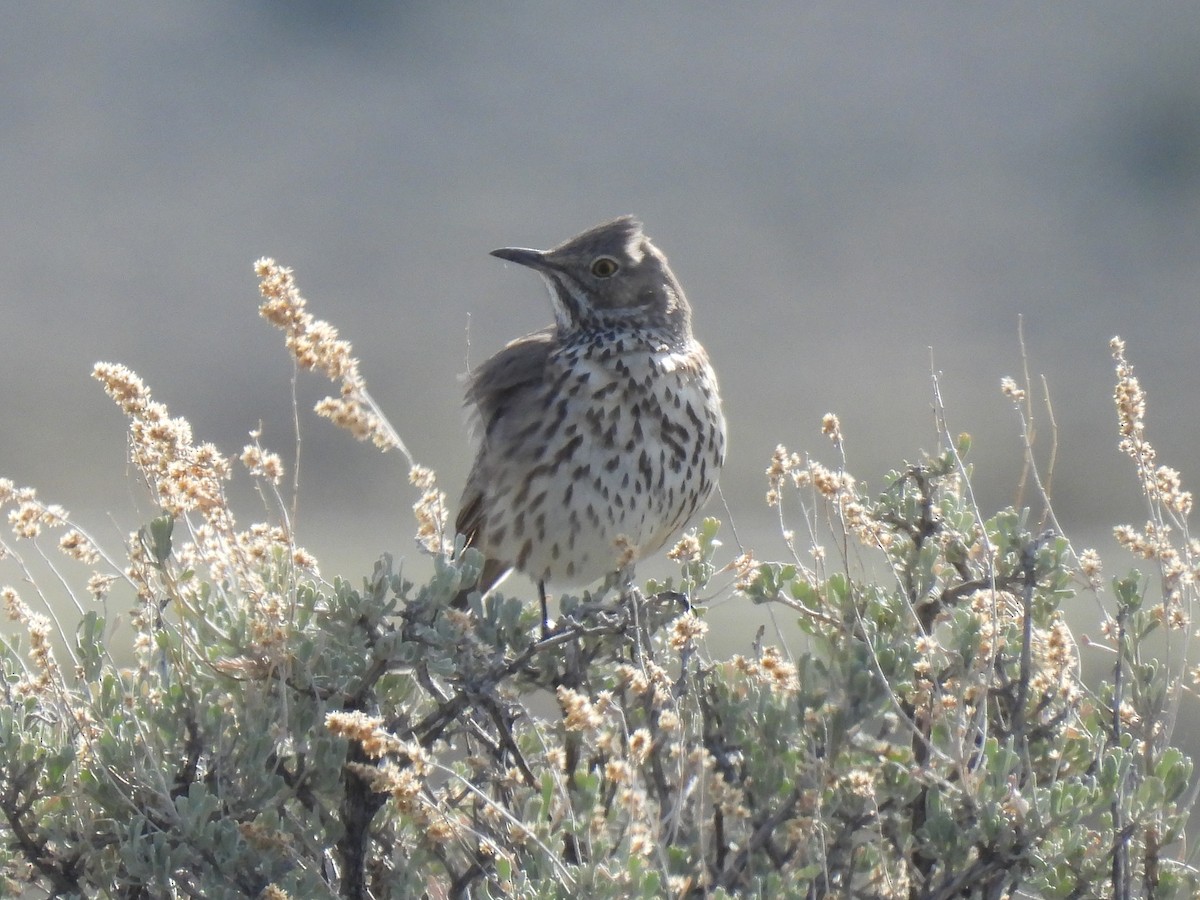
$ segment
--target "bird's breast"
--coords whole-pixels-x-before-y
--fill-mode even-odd
[[[498,473],[494,486],[497,514],[492,523],[493,551],[536,579],[565,584],[585,584],[662,547],[685,523],[711,493],[725,454],[725,430],[715,378],[702,350],[628,349],[610,341],[604,348],[559,353],[551,357],[542,389],[510,457],[511,465]]]

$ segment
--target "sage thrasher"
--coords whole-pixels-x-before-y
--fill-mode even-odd
[[[491,255],[535,270],[547,284],[555,314],[554,325],[514,340],[468,375],[465,400],[473,410],[478,451],[463,493],[455,529],[486,556],[477,590],[485,592],[514,567],[538,584],[545,626],[547,585],[582,585],[618,571],[630,582],[634,562],[666,545],[712,493],[725,456],[725,426],[716,378],[704,349],[692,335],[690,306],[664,255],[646,237],[639,222],[627,216],[603,223],[547,251],[515,248],[497,249]],[[466,606],[466,591],[455,604]]]

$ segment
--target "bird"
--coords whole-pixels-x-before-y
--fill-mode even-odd
[[[491,256],[534,270],[546,284],[555,316],[552,325],[513,340],[467,375],[465,394],[477,447],[456,517],[456,531],[485,557],[476,589],[484,594],[515,568],[537,585],[544,633],[547,627],[547,587],[582,586],[618,572],[631,585],[634,563],[661,548],[682,529],[713,491],[726,456],[726,425],[716,375],[705,350],[693,335],[690,305],[664,254],[650,241],[636,217],[623,216],[600,224],[545,251],[513,247],[492,250]],[[467,607],[470,589],[456,596],[454,606]]]

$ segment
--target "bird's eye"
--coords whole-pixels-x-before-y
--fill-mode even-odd
[[[598,278],[608,278],[614,275],[619,269],[619,264],[612,257],[602,256],[595,259],[591,265],[591,273]]]

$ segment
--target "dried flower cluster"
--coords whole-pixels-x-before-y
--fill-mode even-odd
[[[843,439],[840,425],[840,421],[836,415],[832,413],[826,413],[822,420],[822,434],[828,437],[836,445],[840,445]]]
[[[166,406],[152,400],[149,390],[135,373],[123,365],[101,362],[95,365],[93,374],[130,420],[130,446],[131,460],[148,480],[160,506],[170,516],[179,516],[197,510],[209,520],[218,519],[226,512],[223,483],[232,475],[229,463],[213,444],[193,444],[191,425],[184,418],[171,418]]]
[[[449,513],[444,492],[437,488],[434,471],[416,463],[403,442],[369,393],[349,342],[339,337],[337,329],[327,321],[315,318],[307,309],[308,302],[300,293],[292,270],[267,257],[254,264],[263,300],[259,308],[261,317],[284,332],[286,346],[300,368],[319,372],[340,386],[338,396],[324,398],[316,404],[315,411],[351,433],[357,440],[370,441],[383,451],[398,449],[410,463],[409,481],[422,492],[413,507],[418,524],[417,542],[427,553],[440,554],[450,550],[452,537],[447,532]],[[245,447],[241,461],[255,474],[277,484],[281,471],[279,458],[254,445]]]
[[[1080,570],[1091,590],[1098,590],[1101,585],[1101,578],[1103,570],[1102,560],[1098,552],[1091,547],[1082,551],[1079,555]]]
[[[848,472],[831,470],[819,462],[788,451],[783,445],[779,445],[774,452],[766,473],[768,484],[766,499],[768,506],[782,509],[783,488],[788,481],[798,490],[812,490],[816,496],[832,504],[845,529],[865,546],[886,549],[892,539],[891,532],[872,516],[858,495],[855,479]],[[840,427],[835,416],[827,414],[822,429],[840,445],[842,441]],[[814,544],[814,554],[819,560],[823,555],[822,549]]]
[[[733,559],[724,569],[736,572],[735,589],[741,592],[747,592],[753,580],[759,573],[761,561],[754,557],[751,552],[745,551]]]
[[[774,692],[782,694],[790,694],[799,689],[798,675],[795,665],[784,658],[779,649],[775,647],[765,647],[758,659],[748,659],[740,655],[734,656],[730,662],[733,669]]]
[[[920,638],[915,646],[921,656],[915,666],[914,692],[909,697],[917,707],[927,707],[936,702],[939,706],[939,714],[973,716],[994,683],[996,660],[1005,657],[1017,660],[1021,654],[1025,612],[1020,598],[1010,592],[979,590],[965,600],[975,620],[973,650],[968,669],[932,635]],[[1033,711],[1031,717],[1045,721],[1077,707],[1083,696],[1080,684],[1079,657],[1075,641],[1061,614],[1056,614],[1046,625],[1030,623],[1030,665],[1027,697]],[[938,630],[948,634],[950,629],[948,616],[939,623]]]
[[[668,641],[671,647],[678,652],[695,645],[704,638],[708,631],[708,625],[692,611],[689,611],[674,621],[670,627]]]
[[[13,587],[5,585],[0,588],[0,601],[3,605],[7,618],[24,626],[30,640],[29,657],[33,667],[32,671],[21,678],[11,687],[13,694],[18,697],[37,694],[54,689],[60,673],[51,642],[53,632],[50,620],[46,616],[34,613],[25,603]]]
[[[61,554],[94,569],[88,580],[88,592],[97,600],[103,600],[118,576],[112,571],[99,571],[96,567],[108,564],[99,548],[90,536],[80,529],[71,525],[69,512],[57,504],[47,504],[38,499],[35,489],[26,487],[16,487],[10,479],[0,478],[0,510],[8,509],[7,520],[16,541],[35,541],[48,529],[66,529],[58,539],[57,548]],[[15,547],[0,538],[0,561],[9,556],[19,559]]]
[[[449,510],[445,494],[437,487],[435,473],[431,469],[418,465],[413,465],[410,469],[409,478],[411,483],[422,492],[413,507],[417,523],[417,543],[429,553],[440,554],[451,549],[447,539],[447,529]]]
[[[398,449],[412,461],[405,446],[368,393],[349,341],[339,338],[337,329],[328,322],[317,318],[307,311],[307,302],[299,292],[291,269],[281,266],[272,259],[262,258],[254,266],[260,281],[260,291],[264,299],[259,308],[260,316],[284,332],[287,349],[301,368],[320,372],[340,386],[339,396],[325,398],[317,403],[314,411],[352,433],[359,440],[372,442],[382,450]]]
[[[1015,403],[1021,403],[1025,401],[1026,397],[1026,391],[1018,386],[1014,379],[1007,376],[1001,379],[1001,392]]]
[[[331,735],[354,742],[373,763],[351,762],[346,765],[347,774],[358,777],[373,791],[386,796],[391,804],[392,814],[403,817],[415,831],[420,844],[439,854],[465,843],[491,858],[512,860],[512,856],[499,844],[475,830],[469,821],[451,811],[451,805],[445,802],[445,786],[430,785],[430,779],[438,765],[433,755],[418,741],[400,738],[390,730],[382,716],[367,714],[357,710],[328,712],[324,722]],[[506,817],[497,806],[489,806],[482,809],[484,816],[495,820],[509,830],[518,845],[524,843],[533,833],[520,822]]]
[[[692,530],[682,535],[675,545],[667,552],[668,559],[681,563],[691,562],[702,558],[702,549],[696,532]]]
[[[282,479],[284,472],[283,464],[278,454],[266,451],[257,443],[258,434],[254,434],[255,443],[246,445],[240,458],[241,462],[252,475],[268,482],[273,485],[278,485]]]
[[[818,462],[787,451],[786,447],[779,445],[773,453],[771,462],[766,471],[769,487],[767,498],[768,505],[773,507],[779,505],[783,483],[789,479],[796,488],[811,487],[826,499],[836,499],[848,493],[853,493],[854,479],[849,473],[832,471]]]
[[[1153,616],[1175,628],[1186,628],[1191,622],[1191,607],[1200,570],[1200,543],[1190,538],[1187,521],[1193,505],[1193,494],[1183,489],[1180,474],[1175,469],[1156,464],[1156,451],[1146,436],[1146,396],[1125,354],[1125,342],[1115,336],[1110,343],[1116,370],[1116,386],[1114,394],[1120,437],[1119,448],[1134,461],[1151,516],[1142,529],[1127,525],[1115,526],[1114,534],[1118,542],[1136,556],[1158,562],[1163,582],[1163,602],[1153,610]]]
[[[1169,512],[1184,518],[1189,515],[1193,502],[1192,493],[1182,490],[1180,474],[1175,470],[1164,466],[1155,466],[1156,452],[1145,435],[1146,398],[1131,364],[1125,358],[1125,343],[1118,337],[1111,340],[1111,347],[1116,366],[1117,381],[1114,396],[1117,409],[1120,436],[1119,449],[1131,458],[1137,465],[1144,493],[1154,502],[1160,504]]]
[[[93,373],[129,418],[130,456],[167,516],[158,527],[167,546],[150,547],[146,531],[130,535],[126,576],[135,587],[144,607],[134,619],[148,634],[159,626],[158,599],[165,593],[181,602],[181,609],[198,616],[207,596],[205,583],[179,574],[206,570],[213,584],[220,585],[225,602],[245,608],[249,628],[247,654],[271,656],[285,645],[291,627],[292,599],[278,587],[279,567],[291,567],[311,577],[320,576],[315,558],[296,544],[287,528],[259,523],[239,531],[225,495],[224,484],[232,475],[232,466],[214,445],[194,443],[189,421],[171,417],[165,404],[153,400],[150,391],[136,374],[124,366],[98,362]],[[273,486],[282,478],[283,468],[279,456],[262,448],[255,432],[253,444],[246,446],[241,459],[252,474]],[[190,541],[175,544],[170,537],[175,521],[187,524]],[[87,556],[90,546],[70,535],[65,551]],[[203,521],[194,525],[187,517],[195,511]],[[154,643],[147,639],[140,645],[147,649]],[[142,655],[142,666],[149,665],[148,657]]]

